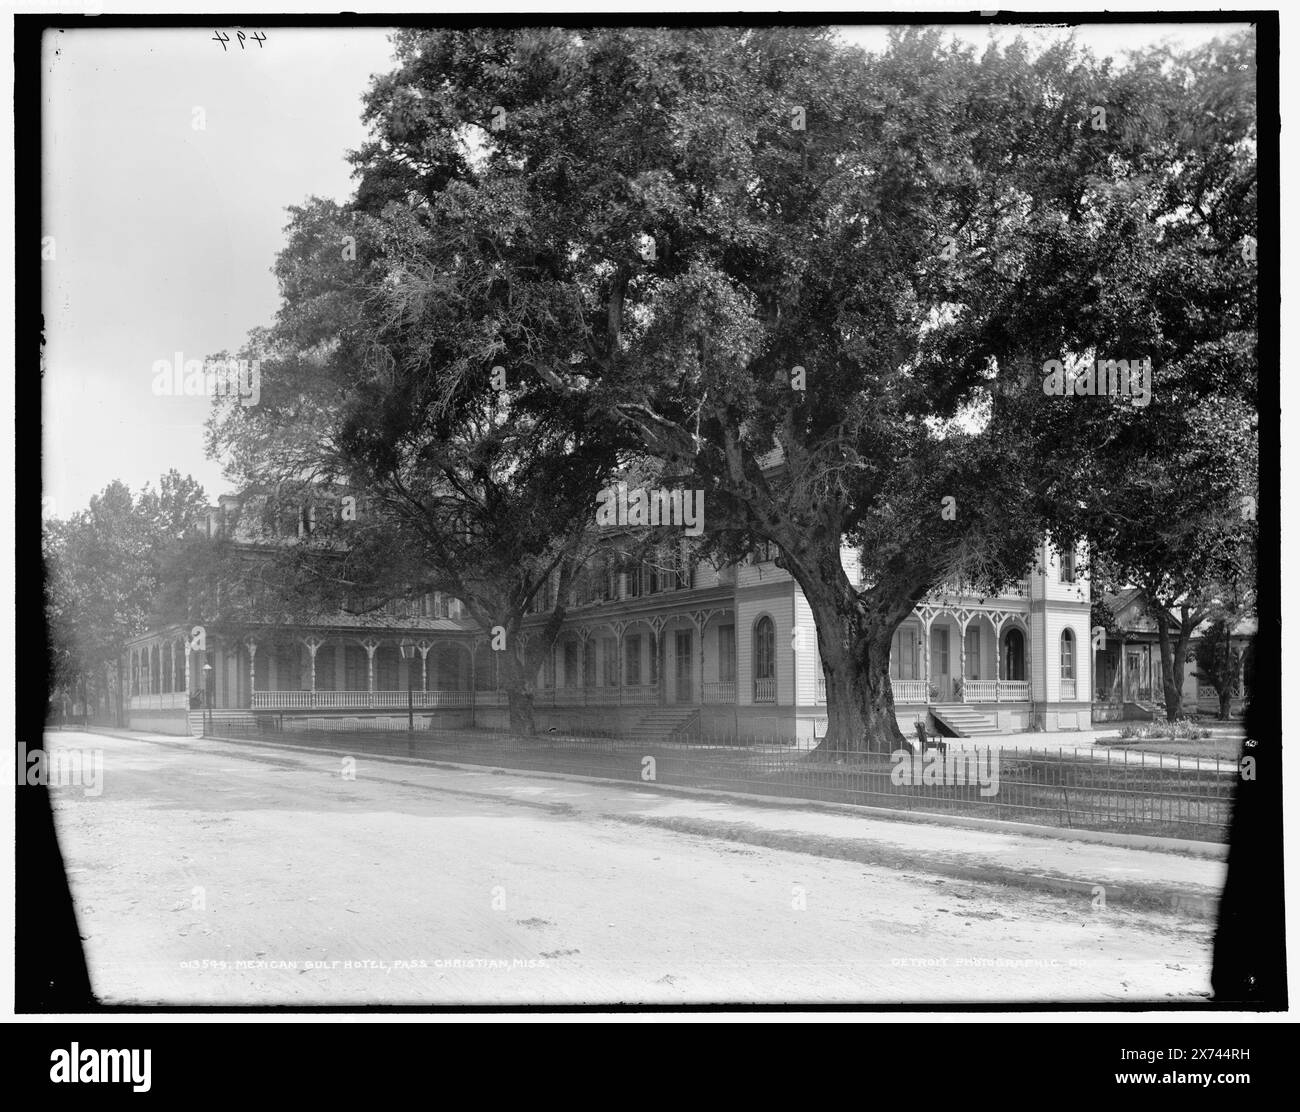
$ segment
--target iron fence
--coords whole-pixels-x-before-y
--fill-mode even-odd
[[[409,729],[405,721],[370,722],[290,719],[267,714],[250,719],[212,722],[208,736],[332,749],[354,755],[374,754],[536,771],[553,771],[616,779],[792,799],[868,805],[927,813],[991,818],[1078,829],[1154,835],[1212,842],[1227,841],[1236,766],[1209,758],[1090,750],[1015,749],[949,745],[945,755],[931,749],[921,761],[909,750],[906,755],[825,753],[759,737],[651,742],[553,732],[524,737],[506,732],[462,727]]]

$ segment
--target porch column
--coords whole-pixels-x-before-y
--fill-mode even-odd
[[[923,660],[924,703],[928,704],[930,700],[931,674],[931,632],[933,616],[921,616]]]
[[[705,702],[705,630],[709,619],[706,617],[700,627],[699,644],[700,670],[700,680],[699,693],[697,701],[702,707]],[[797,688],[797,672],[795,679]]]
[[[649,620],[653,636],[652,649],[654,657],[656,681],[656,700],[658,704],[665,704],[666,678],[664,674],[663,631],[665,624],[665,619],[661,616],[657,616]]]
[[[421,657],[421,692],[426,694],[428,690],[427,683],[427,656],[432,647],[432,643],[421,639],[416,645]]]
[[[188,710],[190,703],[191,681],[191,654],[188,640],[183,640],[184,664],[184,679],[185,691],[184,706]]]
[[[368,705],[374,707],[374,655],[381,642],[372,638],[368,638],[360,642],[367,652],[368,670]]]
[[[580,649],[579,667],[583,694],[583,705],[587,705],[589,700],[587,670],[588,649],[590,637],[590,629],[583,627],[578,630]]]
[[[315,704],[316,680],[316,657],[318,650],[324,643],[323,639],[314,636],[310,636],[302,640],[310,655],[310,686],[309,705],[314,708]]]
[[[248,650],[250,658],[249,676],[250,694],[249,703],[250,709],[253,705],[255,690],[255,660],[257,649],[257,642],[251,637],[246,639],[244,643]]]
[[[616,659],[614,663],[615,673],[617,677],[620,697],[620,705],[623,701],[623,693],[625,689],[625,679],[624,670],[625,666],[624,639],[627,623],[622,621],[612,622],[612,627],[616,635]]]
[[[960,646],[959,661],[960,675],[962,687],[962,702],[969,702],[966,691],[967,669],[966,633],[970,622],[969,617],[963,619],[959,614],[958,623]]]
[[[708,623],[716,612],[715,610],[699,610],[691,612],[692,621],[699,631],[700,682],[698,696],[695,701],[700,705],[704,706],[705,666],[705,639],[704,634]],[[797,697],[794,703],[797,707]]]
[[[995,701],[1001,702],[1001,632],[1009,617],[1004,613],[1000,613],[993,617],[995,660],[994,678],[995,684]]]
[[[1024,651],[1025,657],[1025,669],[1026,679],[1029,685],[1028,693],[1031,704],[1034,700],[1033,681],[1033,671],[1030,663],[1034,660],[1032,637],[1032,619],[1033,615],[1031,610],[1026,621],[1024,636],[1025,647]],[[1044,672],[1044,684],[1046,685],[1046,673]],[[1044,686],[1044,699],[1046,696],[1046,686]]]

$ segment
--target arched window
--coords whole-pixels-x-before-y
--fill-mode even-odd
[[[775,641],[774,624],[771,618],[764,616],[756,623],[754,635],[754,674],[757,679],[770,679],[774,677],[774,647]]]
[[[1075,676],[1074,647],[1074,636],[1071,630],[1067,629],[1061,633],[1061,678],[1067,680],[1073,680]]]
[[[756,702],[775,702],[775,630],[773,620],[765,615],[754,625],[754,681]]]

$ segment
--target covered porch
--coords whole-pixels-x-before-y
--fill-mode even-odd
[[[207,651],[192,653],[190,706],[261,711],[347,711],[458,708],[498,703],[497,665],[484,638],[475,647],[469,635],[428,637],[399,632],[356,634],[305,631],[295,634],[208,634]]]
[[[1030,638],[1026,612],[1008,609],[929,605],[921,606],[896,630],[890,656],[890,679],[895,705],[1028,703],[1030,696],[1028,661]],[[824,678],[819,676],[819,701],[825,698]]]
[[[534,699],[536,706],[699,706],[735,704],[737,695],[735,615],[732,607],[721,606],[689,611],[641,615],[574,623],[562,630],[543,663]]]

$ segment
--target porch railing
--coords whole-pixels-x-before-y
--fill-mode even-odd
[[[999,700],[998,680],[965,679],[962,689],[962,698],[964,702],[995,702]]]
[[[142,710],[188,709],[189,705],[189,698],[186,692],[168,692],[137,695],[129,696],[129,709]]]
[[[563,686],[551,688],[538,688],[533,699],[536,706],[588,706],[617,705],[632,706],[657,704],[659,700],[659,684],[627,684],[616,686]]]
[[[927,684],[924,680],[910,680],[896,679],[891,681],[892,689],[895,703],[902,703],[915,704],[928,702]]]
[[[961,688],[961,701],[969,703],[1027,701],[1029,697],[1029,681],[987,680],[965,679]],[[893,679],[891,682],[895,704],[921,704],[931,702],[924,679]],[[818,687],[820,691],[824,693],[824,687]]]
[[[1060,697],[1061,701],[1074,701],[1076,698],[1076,681],[1073,679],[1068,679],[1062,678],[1060,682]]]
[[[416,690],[409,693],[404,690],[352,691],[323,691],[282,690],[253,692],[252,709],[279,710],[314,709],[405,709],[410,705],[417,709],[470,706],[472,702],[482,705],[495,705],[500,694],[495,691],[481,691],[472,694],[469,690]]]
[[[702,684],[703,704],[733,704],[736,700],[736,686],[735,681],[707,681]]]
[[[754,680],[754,702],[759,703],[776,703],[776,678],[759,678]]]
[[[962,687],[962,702],[1004,702],[1027,701],[1029,697],[1029,681],[989,680],[966,679]]]

